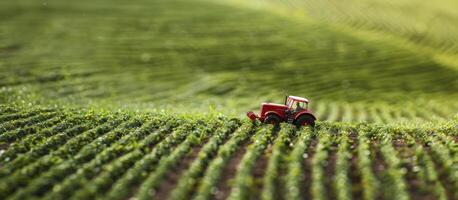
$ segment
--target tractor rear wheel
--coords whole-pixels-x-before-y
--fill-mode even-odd
[[[315,118],[310,115],[305,114],[300,116],[295,120],[294,124],[297,126],[309,125],[313,127],[315,126]]]
[[[268,124],[272,124],[274,125],[279,124],[281,120],[279,116],[275,114],[268,114],[265,119],[264,122]]]

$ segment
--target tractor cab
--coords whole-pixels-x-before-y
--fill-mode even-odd
[[[304,110],[308,110],[308,103],[309,103],[308,99],[306,99],[301,97],[293,96],[289,96],[285,97],[285,104],[288,108],[288,109],[293,112],[297,111],[296,112]]]

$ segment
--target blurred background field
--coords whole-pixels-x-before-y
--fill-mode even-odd
[[[343,1],[261,0],[245,1],[229,0],[207,1],[180,0],[96,1],[50,1],[6,0],[0,2],[0,100],[4,103],[90,107],[147,111],[163,110],[184,113],[220,112],[229,115],[242,116],[247,110],[259,108],[259,103],[264,101],[281,102],[285,94],[309,97],[312,106],[321,120],[336,121],[400,121],[448,119],[455,115],[458,108],[458,3],[449,0],[431,1],[363,1],[347,0]]]

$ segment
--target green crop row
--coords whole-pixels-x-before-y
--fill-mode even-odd
[[[328,149],[332,144],[332,138],[330,130],[322,130],[317,133],[319,142],[318,142],[315,153],[313,158],[311,167],[312,173],[311,177],[312,181],[311,190],[311,194],[314,199],[326,199],[327,197],[326,190],[324,185],[325,175],[324,167],[328,164],[326,160],[328,157]]]
[[[367,130],[359,130],[358,145],[357,149],[358,161],[358,169],[361,175],[361,185],[364,199],[367,200],[375,199],[378,192],[380,185],[379,181],[376,178],[372,169],[373,161],[371,160],[374,156],[370,149],[370,138],[367,137]]]
[[[387,168],[383,175],[385,179],[382,182],[384,185],[385,190],[383,192],[385,198],[394,199],[405,200],[409,199],[409,194],[408,196],[406,184],[404,178],[406,172],[405,168],[401,168],[401,162],[398,156],[398,154],[395,150],[392,143],[393,137],[392,139],[391,133],[387,132],[383,130],[375,130],[375,134],[379,134],[381,138],[381,142],[380,153],[383,158],[385,164]]]
[[[295,128],[290,124],[282,124],[281,128],[276,139],[275,139],[274,143],[272,147],[272,153],[269,159],[268,164],[263,180],[263,187],[261,199],[267,200],[271,200],[275,199],[280,196],[280,187],[283,186],[279,183],[280,179],[280,174],[279,174],[281,162],[284,162],[283,158],[286,153],[286,149],[292,144],[292,138],[295,132]]]
[[[33,148],[36,148],[45,142],[49,140],[51,137],[60,132],[64,132],[76,125],[82,122],[81,116],[76,115],[74,116],[69,116],[66,120],[53,125],[49,125],[49,127],[33,126],[29,127],[26,129],[19,129],[29,133],[25,138],[13,143],[9,146],[8,150],[4,152],[1,156],[1,161],[7,163],[13,161],[21,153],[25,153],[29,151]],[[23,156],[24,158],[27,156]]]
[[[335,178],[334,187],[336,192],[336,196],[338,200],[347,200],[351,199],[351,184],[349,177],[349,164],[350,166],[349,160],[351,159],[351,155],[349,151],[350,146],[349,135],[350,133],[347,131],[342,131],[338,149],[336,155]]]
[[[249,199],[251,195],[255,194],[250,191],[254,185],[254,179],[251,173],[253,169],[256,160],[260,157],[271,141],[275,138],[275,134],[277,130],[277,127],[269,126],[263,126],[253,137],[253,142],[247,149],[245,154],[240,162],[236,176],[234,181],[234,185],[228,198],[232,200],[239,199]]]
[[[153,148],[152,151],[145,155],[124,173],[116,182],[112,183],[112,187],[108,192],[107,197],[113,199],[122,199],[127,197],[132,194],[132,187],[141,183],[146,178],[148,173],[155,169],[157,165],[163,157],[172,152],[175,147],[192,143],[206,137],[213,131],[214,127],[204,127],[202,122],[198,121],[196,122],[192,122],[180,127],[176,130],[168,137]]]
[[[288,167],[288,171],[286,177],[286,184],[287,188],[286,191],[286,195],[287,199],[300,199],[304,198],[301,188],[301,183],[304,178],[304,174],[303,165],[304,159],[308,158],[309,156],[306,151],[310,144],[311,139],[313,134],[311,128],[306,128],[299,131],[298,135],[294,144],[294,147],[290,154],[289,158]]]
[[[217,154],[220,148],[231,134],[240,126],[239,122],[235,120],[231,120],[225,124],[222,128],[217,131],[214,135],[202,148],[197,157],[192,163],[189,168],[182,176],[180,179],[180,181],[172,192],[171,191],[170,199],[176,199],[174,200],[184,199],[188,197],[193,195],[192,191],[200,180],[211,160],[212,161]],[[140,199],[148,199],[142,197],[147,197],[150,195],[144,195],[140,189],[139,195]],[[155,185],[158,186],[160,182],[153,184],[144,183],[150,185],[145,188],[155,188],[150,186]],[[246,122],[245,126],[248,124]]]
[[[250,123],[245,123],[235,132],[229,141],[221,146],[216,156],[210,163],[207,170],[203,176],[197,191],[195,198],[197,200],[203,200],[210,199],[212,195],[218,192],[215,186],[221,177],[222,169],[229,160],[231,156],[233,156],[243,143],[250,137],[254,130],[256,126]]]
[[[56,184],[50,192],[46,194],[46,199],[63,199],[67,195],[72,194],[76,188],[82,187],[85,183],[93,178],[103,170],[105,174],[116,169],[107,164],[111,162],[118,162],[117,160],[120,160],[124,162],[130,158],[138,158],[141,156],[141,149],[147,150],[153,145],[157,143],[165,137],[172,128],[176,126],[176,121],[172,120],[166,120],[152,119],[151,121],[147,122],[143,126],[127,136],[122,138],[117,142],[108,148],[99,153],[93,160],[83,165],[74,173],[58,184]],[[113,159],[117,159],[116,161],[112,161]],[[131,159],[131,163],[135,160]]]
[[[17,123],[18,129],[34,129],[30,133],[14,140],[0,152],[1,163],[0,174],[0,196],[4,199],[109,199],[156,199],[165,196],[171,199],[204,199],[219,198],[222,193],[233,199],[250,199],[257,193],[261,199],[299,199],[311,196],[318,199],[323,198],[349,199],[361,194],[363,199],[386,198],[413,198],[419,195],[427,195],[440,199],[454,198],[456,183],[456,155],[455,126],[451,121],[436,126],[428,124],[417,126],[413,124],[396,125],[319,122],[315,128],[303,127],[299,129],[288,124],[277,126],[266,125],[222,117],[217,118],[181,116],[174,116],[166,114],[132,115],[123,113],[94,115],[80,111],[68,111],[55,114],[62,117],[58,122],[44,118],[26,126]],[[229,161],[237,162],[233,172],[223,179],[223,173]],[[164,190],[163,185],[171,176],[173,187]],[[231,160],[238,152],[245,152],[239,160]],[[17,119],[11,119],[12,123],[4,122],[13,125]],[[224,179],[226,186],[220,187]]]

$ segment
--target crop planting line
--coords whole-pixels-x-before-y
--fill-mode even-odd
[[[204,127],[203,121],[191,121],[191,122],[179,127],[173,131],[171,135],[159,143],[148,153],[143,156],[140,160],[136,160],[132,167],[120,174],[120,178],[113,183],[110,190],[107,191],[106,197],[112,199],[123,199],[128,197],[131,193],[134,187],[145,179],[148,173],[153,170],[157,163],[161,160],[163,156],[171,152],[172,148],[183,144],[183,141],[188,141],[187,143],[198,140],[198,138],[207,134],[213,129]],[[95,194],[89,194],[89,196],[93,196]],[[84,193],[80,194],[84,196]]]
[[[357,166],[359,171],[361,171],[361,179],[363,198],[367,200],[373,199],[377,196],[377,192],[380,187],[380,183],[376,178],[372,170],[372,164],[371,157],[375,157],[370,150],[370,145],[367,130],[362,130],[359,132],[357,152],[358,156]]]
[[[35,123],[29,123],[23,127],[13,130],[8,131],[1,135],[0,136],[0,144],[9,143],[16,142],[18,139],[20,142],[23,137],[27,137],[28,135],[36,132],[36,129],[40,129],[51,126],[64,120],[67,117],[64,115],[59,115],[57,114],[56,116],[52,116],[52,117],[43,121]]]
[[[175,165],[165,172],[163,172],[162,180],[158,181],[159,183],[150,191],[154,190],[154,197],[150,197],[153,199],[170,199],[171,192],[177,185],[182,179],[181,178],[190,166],[193,161],[197,158],[199,153],[202,149],[202,144],[206,142],[202,140],[201,144],[191,147],[191,149],[180,161],[176,161]],[[145,181],[139,188],[135,190],[132,194],[133,198],[137,197],[141,191],[141,187],[147,183]],[[161,176],[150,174],[150,176],[160,177]],[[160,172],[165,170],[158,170],[159,174]],[[162,166],[157,168],[163,168]],[[155,172],[152,173],[158,174]]]
[[[100,121],[96,122],[96,124],[92,124],[92,121],[74,126],[75,127],[65,127],[64,131],[51,136],[50,137],[46,135],[42,137],[45,141],[35,146],[29,148],[30,150],[24,152],[27,152],[11,162],[5,164],[4,168],[0,170],[0,178],[6,175],[9,173],[4,173],[3,169],[6,169],[6,172],[12,173],[16,170],[20,169],[34,163],[37,160],[43,156],[47,155],[52,152],[50,150],[58,149],[61,145],[65,145],[68,140],[74,140],[78,134],[83,133],[89,130],[95,126],[92,125],[99,125],[99,123],[106,123],[105,118]],[[12,149],[11,148],[12,152],[4,155],[7,156],[14,155],[13,157],[24,150],[28,150],[18,146],[18,149]],[[45,133],[44,131],[40,133]],[[52,153],[60,152],[58,151]]]
[[[117,167],[125,165],[118,165],[123,161],[131,160],[130,163],[132,163],[133,158],[139,159],[141,156],[141,149],[147,149],[151,146],[162,140],[171,129],[177,125],[170,118],[160,122],[159,119],[153,119],[140,128],[139,128],[133,133],[128,135],[108,148],[101,152],[93,159],[77,170],[77,172],[66,178],[60,184],[54,185],[53,190],[46,194],[46,199],[64,199],[67,197],[72,195],[74,191],[82,186],[87,182],[96,177],[97,173],[101,177],[107,177],[107,174],[115,172]],[[114,167],[109,167],[110,163]]]
[[[352,199],[351,194],[352,185],[349,179],[350,171],[349,173],[350,166],[350,162],[351,155],[349,151],[350,144],[349,137],[350,132],[346,131],[342,131],[340,135],[339,141],[337,141],[339,144],[336,156],[335,173],[335,180],[333,183],[335,194],[336,199],[341,200],[348,200]]]
[[[281,187],[283,187],[280,182],[281,181],[279,177],[281,168],[281,163],[284,159],[283,156],[286,152],[287,147],[292,145],[292,137],[295,133],[295,126],[288,124],[282,124],[277,139],[275,139],[272,149],[272,154],[268,161],[267,168],[263,180],[263,186],[261,195],[261,199],[266,200],[280,199],[281,193]]]
[[[406,179],[408,183],[408,187],[410,191],[411,199],[427,198],[432,199],[436,198],[445,200],[447,196],[444,188],[438,179],[438,176],[434,168],[434,164],[423,148],[421,144],[418,144],[416,140],[408,133],[405,131],[413,131],[411,130],[400,130],[399,133],[395,131],[395,135],[399,136],[405,142],[400,145],[396,145],[399,150],[401,156],[405,156],[404,160],[407,160],[408,164],[406,168],[407,168],[407,174]],[[407,148],[412,145],[413,149]]]
[[[327,195],[326,189],[325,185],[326,185],[325,181],[326,177],[324,175],[325,171],[323,166],[326,166],[326,161],[329,155],[326,150],[331,147],[332,143],[332,138],[329,130],[319,130],[318,133],[319,141],[316,148],[316,152],[312,160],[312,175],[311,194],[314,199],[326,199]]]
[[[139,151],[135,151],[131,154],[127,154],[120,159],[116,161],[112,164],[114,167],[109,166],[99,175],[93,179],[94,185],[91,187],[87,187],[87,186],[83,188],[75,194],[74,198],[78,199],[83,197],[85,198],[98,196],[99,197],[105,193],[109,189],[113,182],[112,180],[115,180],[124,175],[125,169],[130,169],[137,161],[142,159],[147,154],[146,150],[141,150]],[[151,145],[150,143],[145,143],[143,149],[144,149]],[[164,130],[166,131],[160,131],[164,134],[171,130],[170,129]],[[128,195],[127,193],[123,195]],[[180,129],[180,127],[177,128]]]
[[[434,137],[427,132],[423,130],[419,130],[416,132],[411,134],[419,143],[423,144],[424,148],[426,149],[434,164],[436,172],[438,172],[439,180],[441,180],[442,184],[445,188],[447,193],[447,196],[453,199],[458,197],[458,193],[455,188],[458,188],[458,165],[455,163],[458,163],[456,156],[451,158],[449,149]]]
[[[57,148],[60,143],[65,143],[67,138],[71,138],[81,133],[85,132],[96,131],[98,128],[91,129],[92,125],[86,125],[84,126],[78,126],[58,135],[63,136],[64,137],[58,137],[54,140],[52,140],[48,143],[46,143],[38,149],[31,151],[33,152],[23,163],[19,162],[18,165],[21,165],[25,168],[14,168],[14,166],[9,166],[9,168],[4,171],[2,170],[2,176],[4,172],[5,172],[12,175],[1,179],[2,181],[0,184],[0,197],[4,197],[8,196],[13,193],[17,189],[23,187],[29,183],[29,182],[36,181],[33,177],[40,175],[41,178],[46,174],[45,172],[51,173],[55,172],[56,174],[60,170],[66,169],[57,167],[60,163],[64,162],[63,158],[55,152],[49,155],[46,154],[50,152],[50,149]],[[43,155],[47,156],[42,157],[38,161],[25,166],[24,167],[24,162],[27,163],[29,159],[33,161]],[[57,169],[58,170],[52,170],[50,169]],[[61,149],[65,147],[64,145]]]
[[[189,168],[182,177],[173,191],[171,192],[170,199],[183,199],[189,196],[193,196],[195,194],[193,192],[196,187],[198,182],[202,179],[202,176],[205,172],[208,166],[213,160],[217,154],[220,148],[224,146],[231,134],[233,134],[235,130],[239,128],[240,124],[239,122],[231,120],[232,121],[227,122],[224,128],[220,130],[210,140],[202,149],[198,156],[198,159],[193,162]]]
[[[377,134],[378,129],[382,126],[379,124],[375,125],[370,125],[365,127],[364,133],[368,140],[372,162],[372,169],[376,178],[378,185],[378,187],[375,194],[375,198],[382,199],[388,198],[385,196],[386,191],[382,190],[386,184],[386,180],[387,168],[387,164],[385,160],[382,155],[381,150],[380,150],[382,145],[383,135],[381,134]]]
[[[347,174],[348,172],[348,182],[352,185],[349,189],[349,199],[363,199],[361,172],[358,168],[358,161],[360,156],[357,151],[359,146],[358,139],[359,135],[357,131],[358,131],[360,126],[358,125],[356,126],[352,126],[343,128],[348,134],[348,140],[347,138],[348,145],[348,149],[345,154],[346,154],[348,161]],[[343,159],[339,154],[337,159]],[[338,195],[339,197],[339,192],[336,192]]]
[[[20,110],[15,108],[13,108],[5,104],[5,105],[0,104],[0,117],[7,115],[15,114],[20,112]]]
[[[302,191],[303,186],[301,186],[301,182],[305,179],[304,175],[303,166],[304,160],[309,156],[306,152],[313,134],[311,129],[308,127],[300,129],[293,148],[289,156],[288,170],[286,176],[286,199],[297,200],[304,198]]]
[[[448,193],[447,193],[445,188],[439,179],[439,175],[437,173],[435,168],[434,163],[429,155],[419,146],[420,148],[417,147],[416,153],[418,158],[419,165],[422,166],[421,171],[419,176],[422,181],[422,183],[421,183],[423,187],[428,187],[427,191],[434,193],[437,198],[441,200],[452,199],[456,198],[457,197],[452,194],[453,190]]]
[[[73,116],[61,122],[50,127],[44,129],[38,130],[33,129],[32,132],[35,134],[30,134],[21,140],[16,142],[12,144],[4,154],[0,156],[1,160],[6,163],[11,162],[19,162],[13,160],[23,153],[29,152],[31,149],[39,147],[48,141],[52,140],[52,137],[61,132],[65,132],[71,129],[77,123],[83,119],[80,117]]]
[[[452,157],[454,157],[458,155],[458,147],[457,149],[458,142],[451,136],[444,133],[446,131],[435,131],[434,134],[435,132],[434,136],[436,136],[440,142],[448,148],[446,149],[449,149],[451,158]]]
[[[384,178],[382,182],[384,186],[385,191],[384,192],[385,197],[389,199],[394,199],[405,200],[409,199],[406,184],[404,180],[405,172],[401,164],[401,160],[397,157],[398,155],[394,148],[392,144],[393,139],[391,136],[392,133],[385,131],[387,130],[375,130],[374,134],[378,134],[381,138],[381,145],[380,149],[381,155],[385,162],[387,167],[384,173]]]
[[[39,130],[41,130],[46,127],[51,126],[55,124],[60,122],[65,119],[65,116],[58,116],[60,117],[55,117],[51,119],[28,126],[22,129],[18,129],[10,131],[0,136],[0,150],[1,150],[5,151],[0,154],[0,163],[7,162],[8,162],[14,159],[17,155],[14,150],[12,151],[11,152],[10,148],[16,149],[18,145],[19,144],[23,143],[23,140],[17,141],[15,140],[21,139],[24,137],[28,138],[30,135],[35,133]],[[9,154],[9,156],[7,152],[11,153]]]
[[[210,199],[211,195],[219,191],[215,191],[217,183],[221,178],[222,172],[223,167],[229,162],[229,160],[236,152],[245,141],[249,138],[256,128],[256,124],[248,122],[245,122],[233,135],[229,141],[224,144],[220,147],[216,156],[209,164],[203,176],[197,189],[197,192],[194,199],[199,200],[203,200]]]
[[[84,143],[80,144],[76,141],[72,146],[71,142],[68,142],[57,151],[51,157],[55,155],[60,159],[60,163],[54,165],[48,170],[42,173],[36,178],[30,181],[28,185],[15,193],[11,198],[14,199],[20,199],[27,198],[27,195],[32,195],[40,191],[46,190],[46,188],[50,188],[52,184],[62,179],[77,170],[77,165],[83,163],[101,149],[100,146],[109,146],[111,140],[119,139],[116,137],[120,137],[131,129],[141,125],[141,122],[136,119],[132,119],[123,123],[121,127],[107,133],[96,139],[88,138],[92,142],[86,145]],[[79,140],[78,136],[72,139]],[[91,131],[87,131],[84,133],[91,133]],[[81,134],[83,138],[86,135]],[[68,150],[73,148],[77,150]],[[104,131],[98,131],[100,132],[104,133]],[[124,129],[126,132],[122,132]],[[78,153],[75,156],[74,153]]]
[[[171,175],[176,176],[180,177],[187,167],[189,167],[191,162],[198,157],[200,157],[202,154],[201,150],[204,150],[200,144],[203,143],[209,138],[200,138],[198,142],[192,143],[189,145],[182,145],[188,141],[186,141],[180,145],[173,151],[171,156],[166,157],[160,160],[158,164],[157,169],[152,172],[148,177],[141,185],[138,191],[133,198],[144,198],[146,197],[141,195],[146,195],[150,198],[157,199],[162,199],[166,198],[170,191],[164,188],[159,188],[164,184],[172,184],[174,183],[163,182],[163,178],[167,175]],[[169,170],[172,166],[172,170],[180,166],[184,168],[179,172],[177,173]],[[192,153],[189,155],[183,155],[187,153],[179,151],[185,151],[186,148]],[[174,181],[185,181],[181,178]],[[148,189],[149,194],[143,193]],[[178,157],[184,157],[181,159]],[[149,185],[146,188],[145,185]]]
[[[238,125],[234,120],[225,124],[224,127],[217,130],[210,139],[201,149],[196,158],[180,178],[178,183],[170,195],[170,199],[181,199],[193,195],[190,194],[198,179],[200,174],[202,174],[207,163],[211,160],[221,144],[223,144],[227,137],[236,129]],[[181,150],[185,152],[189,151],[194,146],[202,142],[202,140],[196,143],[189,143],[189,145],[181,145],[172,152],[170,156],[162,159],[159,162],[157,169],[152,172],[141,185],[138,192],[134,198],[139,199],[150,199],[156,196],[158,191],[157,189],[170,167],[175,166],[184,155],[179,151]]]
[[[19,113],[10,114],[3,116],[0,117],[0,126],[4,126],[3,125],[8,123],[9,122],[16,120],[26,119],[34,116],[40,114],[48,112],[52,112],[54,110],[52,110],[35,109],[30,111],[30,110],[18,112]]]
[[[232,189],[228,199],[246,199],[250,198],[250,191],[253,186],[254,188],[254,178],[252,174],[251,174],[256,163],[256,161],[262,154],[267,147],[274,138],[279,127],[274,127],[270,125],[266,125],[260,129],[255,136],[254,141],[248,148],[239,165],[233,188]]]
[[[57,112],[47,112],[45,113],[40,113],[36,115],[32,116],[28,118],[18,120],[14,120],[4,123],[1,125],[0,126],[0,132],[3,133],[15,129],[22,128],[30,124],[33,124],[41,121],[46,120],[53,117],[57,115]],[[2,133],[0,136],[3,135]]]
[[[37,159],[43,154],[49,153],[50,148],[54,147],[54,143],[59,142],[61,137],[68,135],[66,134],[73,135],[85,131],[89,123],[82,125],[77,125],[74,127],[69,127],[74,124],[69,124],[69,126],[61,127],[56,127],[39,132],[39,134],[42,133],[43,135],[34,134],[29,138],[27,138],[11,148],[8,149],[3,156],[6,161],[4,167],[0,171],[0,177],[3,177],[14,172],[14,171],[22,168],[30,163],[32,163]],[[30,141],[26,140],[31,138],[31,142],[36,143],[37,145],[26,143]],[[36,142],[41,139],[46,141],[40,141]]]
[[[263,187],[264,187],[263,182],[263,178],[266,174],[266,171],[268,163],[268,154],[269,156],[272,150],[272,143],[274,139],[275,141],[275,137],[274,137],[271,142],[267,146],[267,147],[262,153],[256,160],[254,166],[252,167],[252,171],[251,175],[253,178],[253,185],[250,189],[249,191],[250,197],[251,199],[258,198],[258,196],[252,194],[261,193],[262,193]]]

